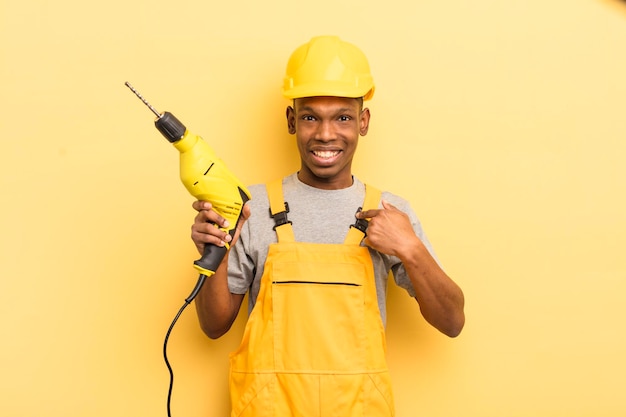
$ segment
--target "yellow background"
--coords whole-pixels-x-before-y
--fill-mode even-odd
[[[389,355],[399,417],[626,416],[625,258],[626,238],[626,163],[626,3],[606,0],[448,1],[233,1],[0,1],[0,182],[1,204],[0,289],[0,415],[16,417],[65,416],[164,416],[169,377],[161,353],[164,333],[198,277],[190,264],[198,256],[188,235],[193,217],[192,200],[178,181],[178,154],[153,127],[151,112],[123,85],[128,80],[160,111],[170,110],[195,132],[202,135],[245,183],[263,182],[298,169],[297,152],[283,122],[285,102],[279,92],[286,58],[294,48],[316,34],[336,34],[359,45],[369,57],[377,85],[370,132],[361,142],[354,170],[360,178],[410,199],[449,274],[464,288],[467,301],[467,325],[459,339],[447,339],[425,324],[414,302],[396,288],[390,288]],[[176,378],[171,409],[175,417],[227,416],[227,355],[239,342],[244,314],[229,335],[218,341],[208,340],[198,328],[194,308],[187,308],[171,336],[169,351]]]

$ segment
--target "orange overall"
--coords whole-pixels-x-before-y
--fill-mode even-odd
[[[365,234],[356,227],[350,227],[344,244],[296,243],[290,221],[276,227],[278,242],[270,246],[256,304],[249,317],[241,345],[230,357],[230,388],[233,417],[352,417],[378,417],[394,415],[393,395],[385,356],[386,348],[384,330],[377,302],[373,268],[368,249],[359,245]],[[281,180],[267,185],[272,215],[285,211]],[[378,207],[380,191],[367,186],[364,210]]]

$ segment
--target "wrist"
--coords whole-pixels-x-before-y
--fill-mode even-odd
[[[404,242],[399,245],[399,249],[396,255],[404,265],[416,264],[422,255],[423,251],[427,251],[424,245],[417,236],[415,238],[410,240],[411,241]]]

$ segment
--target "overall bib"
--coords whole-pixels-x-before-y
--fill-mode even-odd
[[[277,243],[270,246],[257,300],[248,320],[240,347],[230,355],[230,389],[232,409],[231,417],[394,417],[393,395],[385,357],[386,347],[384,330],[378,306],[372,262],[367,248],[360,245],[365,229],[358,221],[349,231],[343,244],[320,244],[295,242],[282,193],[282,180],[268,184],[271,211],[276,223]],[[363,209],[377,208],[381,191],[366,186],[366,196]]]

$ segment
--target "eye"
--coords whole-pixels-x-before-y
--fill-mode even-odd
[[[316,120],[314,116],[310,115],[303,115],[301,118],[301,120],[306,121],[314,121]]]
[[[350,116],[346,115],[342,115],[340,116],[339,116],[338,120],[344,122],[346,122],[352,120],[352,118]]]

